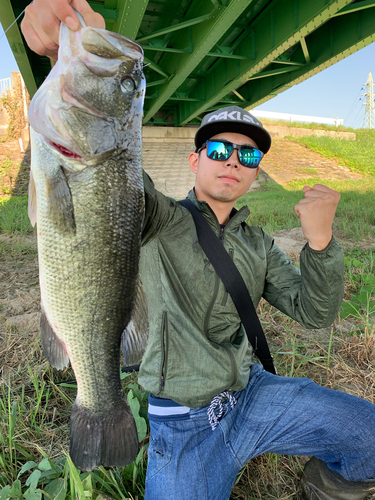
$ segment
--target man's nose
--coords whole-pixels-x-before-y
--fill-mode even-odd
[[[240,163],[239,161],[238,154],[238,150],[236,149],[235,148],[229,158],[225,161],[225,165],[228,166],[232,166],[235,168],[239,168]]]

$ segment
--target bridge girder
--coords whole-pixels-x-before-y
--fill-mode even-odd
[[[301,3],[294,0],[285,0],[275,5],[271,3],[251,27],[254,34],[253,39],[247,39],[241,46],[240,53],[256,52],[256,57],[255,61],[223,61],[191,92],[190,97],[200,98],[201,103],[184,103],[180,105],[179,124],[183,125],[189,122],[219,102],[234,90],[239,91],[244,98],[247,106],[256,106],[265,101],[264,97],[256,99],[251,91],[252,88],[257,88],[260,95],[263,88],[268,88],[268,98],[274,97],[275,80],[291,84],[295,80],[308,72],[312,75],[316,73],[317,65],[313,63],[318,58],[323,66],[332,56],[327,51],[327,46],[332,47],[333,42],[332,35],[342,38],[346,38],[346,32],[340,34],[339,30],[332,30],[332,25],[336,20],[334,16],[351,2],[347,0],[342,0],[327,2],[323,0]],[[281,57],[305,64],[301,66],[285,68],[285,72],[273,68],[273,62]],[[262,78],[262,82],[251,83]],[[318,52],[325,55],[319,58]],[[322,29],[325,37],[320,36]],[[345,21],[346,15],[340,18]],[[341,51],[345,48],[340,44]],[[313,53],[315,58],[310,60]],[[352,45],[347,44],[346,49]],[[311,70],[314,65],[315,72]],[[357,17],[360,13],[354,13]]]
[[[263,0],[96,0],[88,3],[105,18],[106,28],[138,41],[143,46],[145,53],[147,89],[146,95],[144,124],[185,125],[189,123],[199,123],[202,113],[226,104],[236,104],[243,107],[255,107],[349,55],[375,40],[375,0]],[[31,96],[50,70],[50,60],[32,53],[24,43],[17,23],[6,33]],[[0,20],[5,30],[28,4],[28,0],[0,0]]]

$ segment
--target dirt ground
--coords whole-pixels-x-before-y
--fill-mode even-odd
[[[364,178],[361,174],[350,171],[349,167],[332,159],[326,158],[322,156],[318,153],[309,149],[302,144],[297,143],[284,139],[274,139],[272,143],[272,147],[262,161],[262,169],[276,182],[282,185],[286,184],[290,181],[311,176],[306,171],[306,169],[313,169],[317,172],[313,175],[328,180],[338,180],[353,179],[358,180]]]

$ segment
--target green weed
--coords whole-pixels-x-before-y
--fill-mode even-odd
[[[14,169],[18,169],[20,165],[13,165],[13,164],[12,160],[8,157],[6,159],[0,162],[0,179],[2,176],[4,180],[5,178],[5,184],[0,184],[0,188],[4,193],[5,194],[10,194],[12,190],[13,177],[13,173]]]
[[[108,495],[115,500],[127,500],[131,498],[143,498],[146,472],[146,453],[148,446],[148,432],[147,407],[148,393],[142,390],[136,382],[133,374],[124,374],[123,379],[124,388],[137,425],[138,435],[141,445],[140,450],[134,462],[123,468],[99,468],[90,473],[77,471],[67,452],[56,459],[51,459],[41,447],[32,443],[43,442],[43,435],[52,434],[60,431],[57,424],[50,420],[51,406],[56,407],[56,398],[63,396],[64,404],[70,407],[73,399],[66,396],[60,386],[68,387],[75,394],[77,385],[47,383],[42,375],[34,373],[29,367],[29,377],[32,384],[32,395],[29,396],[24,387],[15,395],[8,386],[7,390],[2,386],[0,401],[0,499],[38,500],[45,499],[57,500],[98,499]]]
[[[355,333],[363,336],[365,340],[374,333],[375,323],[375,277],[374,273],[375,267],[375,254],[371,251],[364,255],[369,258],[361,260],[352,255],[345,258],[345,264],[348,270],[348,275],[350,275],[350,284],[355,293],[350,294],[350,299],[342,303],[340,314],[341,318],[353,317],[359,321],[358,328]]]

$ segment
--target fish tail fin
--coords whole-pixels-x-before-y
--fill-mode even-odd
[[[137,430],[134,419],[129,406],[125,400],[122,400],[122,404],[113,411],[110,412],[110,416],[102,417],[92,413],[91,411],[79,405],[75,402],[72,408],[70,423],[70,455],[73,462],[77,468],[83,471],[91,471],[96,467],[101,465],[108,466],[125,466],[131,463],[136,457],[139,447]]]

